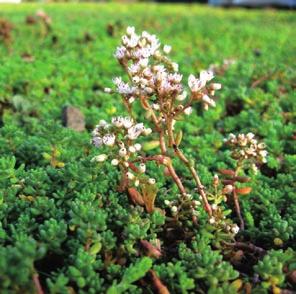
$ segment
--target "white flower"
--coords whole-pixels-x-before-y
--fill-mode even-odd
[[[164,45],[163,49],[164,53],[169,54],[171,51],[172,47],[169,45]]]
[[[184,112],[186,115],[190,115],[191,114],[193,110],[192,107],[187,107],[184,111]]]
[[[111,165],[116,166],[119,164],[119,160],[118,159],[114,159],[111,161]]]
[[[168,76],[168,80],[171,82],[176,83],[180,83],[183,77],[181,74],[175,73],[173,74],[169,74]]]
[[[107,158],[108,156],[105,154],[101,154],[99,155],[98,155],[92,158],[91,161],[92,162],[104,162]]]
[[[133,124],[133,119],[129,117],[125,117],[123,120],[123,126],[127,129],[129,129]]]
[[[129,95],[134,93],[135,89],[136,88],[132,87],[127,83],[123,82],[121,77],[117,77],[113,79],[113,83],[116,85],[118,93],[121,94]]]
[[[188,85],[191,90],[193,93],[198,91],[202,89],[205,85],[206,84],[201,81],[202,80],[197,79],[194,75],[190,74],[190,76],[188,78]]]
[[[207,82],[213,79],[214,77],[213,71],[206,71],[204,70],[200,72],[200,80],[204,82],[206,85],[206,81]]]
[[[140,182],[139,181],[137,178],[134,183],[135,187],[138,187]]]
[[[131,26],[128,26],[126,31],[128,36],[129,35],[135,34],[135,27]]]
[[[103,128],[104,128],[108,126],[108,123],[104,120],[100,120],[98,126],[96,127]]]
[[[148,58],[144,58],[140,60],[139,63],[142,68],[146,68],[148,66],[149,60]]]
[[[159,110],[160,108],[159,104],[155,103],[154,104],[153,102],[152,107],[154,110]]]
[[[265,150],[260,150],[259,153],[260,156],[264,158],[265,157],[267,156],[268,152]]]
[[[179,210],[178,209],[176,206],[172,206],[171,208],[171,212],[174,213],[175,213]]]
[[[155,180],[154,178],[149,178],[148,183],[152,185],[154,185],[156,181]]]
[[[96,147],[98,148],[99,147],[103,144],[103,141],[101,137],[94,137],[92,140],[92,144]]]
[[[181,101],[185,100],[187,96],[187,92],[185,91],[183,91],[182,94],[178,95],[176,98],[176,100]]]
[[[124,125],[123,124],[124,118],[120,116],[116,117],[113,117],[112,120],[112,124],[117,127],[120,128]]]
[[[114,134],[106,134],[103,138],[103,143],[107,146],[113,146],[115,142],[115,138],[116,138]]]
[[[128,133],[127,137],[131,140],[135,140],[144,130],[145,129],[143,123],[139,123],[133,126],[128,129]]]
[[[117,48],[115,54],[114,53],[115,58],[119,59],[119,60],[124,58],[126,53],[126,48],[122,46],[118,47]]]

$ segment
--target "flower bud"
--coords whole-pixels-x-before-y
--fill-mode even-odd
[[[105,154],[101,154],[97,156],[96,156],[91,159],[91,162],[104,162],[107,158],[108,156]]]
[[[135,178],[134,174],[130,173],[132,172],[127,172],[126,175],[128,178],[128,179],[133,180]]]
[[[142,147],[141,144],[137,143],[134,145],[134,146],[136,150],[136,151],[140,151]]]
[[[164,45],[163,49],[164,53],[169,54],[171,51],[172,47],[169,45]]]
[[[184,111],[184,112],[186,115],[190,115],[191,114],[193,110],[192,111],[192,107],[187,107]]]
[[[210,86],[211,89],[214,90],[220,90],[222,87],[223,86],[219,83],[212,83]]]
[[[154,185],[156,181],[155,180],[154,178],[149,178],[148,183],[152,185]]]
[[[237,234],[239,231],[239,227],[235,224],[231,229],[232,233]]]
[[[147,136],[148,135],[152,133],[152,129],[150,128],[145,128],[143,132],[143,134]]]
[[[173,62],[172,65],[173,70],[176,72],[178,72],[179,68],[179,65],[177,63]]]
[[[121,148],[119,151],[119,155],[122,157],[123,157],[127,154],[127,150],[125,148]]]
[[[114,159],[111,161],[111,165],[116,166],[119,164],[119,160],[118,159]]]
[[[231,185],[226,185],[222,191],[223,193],[228,194],[229,194],[233,191],[234,187]]]
[[[134,153],[136,152],[136,148],[133,146],[129,146],[129,152]]]
[[[131,104],[135,101],[135,98],[133,96],[128,99],[128,103]]]
[[[112,89],[110,88],[106,88],[108,87],[104,88],[104,92],[107,93],[111,93],[112,91]]]
[[[215,174],[213,180],[213,184],[216,188],[218,186],[219,182],[219,178],[217,174]]]
[[[215,218],[213,217],[212,216],[209,220],[210,225],[211,224],[214,224],[215,222]]]
[[[164,202],[165,205],[170,206],[171,202],[170,201],[166,199]]]
[[[146,165],[143,163],[141,163],[139,167],[139,171],[142,173],[145,173],[146,169]]]
[[[181,101],[185,100],[187,96],[187,92],[185,90],[184,92],[176,97],[176,100]]]

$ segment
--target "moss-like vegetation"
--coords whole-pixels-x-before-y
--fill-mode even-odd
[[[279,293],[280,289],[292,290],[295,286],[296,254],[296,198],[295,191],[296,161],[295,151],[296,77],[295,61],[296,17],[292,12],[274,11],[223,10],[191,5],[135,5],[101,4],[69,5],[59,4],[42,7],[53,20],[49,27],[39,20],[30,22],[27,17],[36,13],[39,5],[28,4],[16,6],[0,6],[0,15],[3,34],[0,43],[0,293],[41,293],[40,288],[49,293],[151,293],[168,290],[172,293],[266,293]],[[165,177],[161,168],[150,166],[151,176],[157,179],[159,189],[155,204],[158,209],[149,215],[143,208],[130,203],[126,194],[117,192],[119,175],[109,163],[99,165],[90,161],[98,152],[90,143],[90,133],[100,118],[110,120],[111,115],[120,115],[125,111],[118,96],[111,96],[103,92],[104,86],[111,86],[111,78],[122,73],[113,56],[120,37],[128,25],[157,34],[163,42],[173,45],[172,58],[178,62],[183,73],[197,72],[216,63],[216,81],[222,83],[223,89],[218,94],[217,106],[204,113],[198,105],[188,120],[179,124],[179,128],[187,131],[182,143],[183,149],[188,157],[195,160],[197,169],[205,187],[211,186],[213,174],[222,169],[235,167],[230,152],[223,144],[223,138],[229,133],[252,132],[266,143],[269,154],[268,160],[251,182],[252,192],[239,198],[246,229],[237,234],[235,246],[219,243],[215,232],[208,222],[206,214],[201,209],[197,227],[189,221],[178,227],[170,226],[162,211],[166,210],[165,200],[176,200],[178,189]],[[69,105],[79,108],[85,116],[86,131],[78,132],[62,126],[62,108]],[[184,167],[176,165],[176,169],[182,176],[182,180],[191,187],[190,175]],[[153,246],[148,253],[142,241],[147,241]],[[236,60],[231,66],[225,66],[224,60]],[[236,214],[230,215],[237,224]]]

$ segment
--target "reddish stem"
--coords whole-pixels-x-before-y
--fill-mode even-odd
[[[34,285],[36,289],[37,294],[44,294],[44,291],[43,290],[40,282],[38,273],[34,273],[32,278]]]

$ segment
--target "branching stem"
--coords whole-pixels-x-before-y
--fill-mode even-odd
[[[175,141],[174,134],[173,136],[172,120],[170,119],[169,118],[167,123],[169,140],[172,144],[174,151],[178,158],[183,162],[190,172],[196,184],[198,191],[202,198],[204,205],[205,209],[210,216],[212,213],[212,209],[209,203],[208,202],[206,194],[204,190],[204,186],[203,186],[197,173],[195,169],[190,162],[183,153],[178,147]]]

